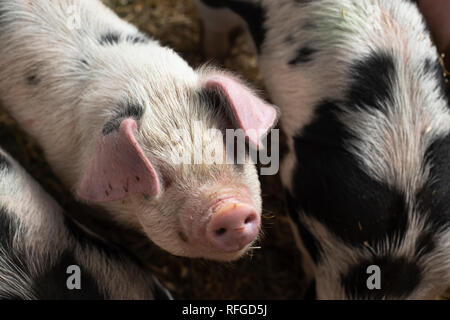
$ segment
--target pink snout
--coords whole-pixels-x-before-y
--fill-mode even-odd
[[[260,225],[260,217],[253,207],[244,204],[238,203],[233,203],[222,208],[216,213],[212,217],[207,226],[206,232],[206,236],[210,243],[218,250],[226,252],[234,252],[242,249],[254,241],[259,233]]]

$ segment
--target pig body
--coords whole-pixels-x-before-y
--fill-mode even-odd
[[[0,93],[3,105],[19,123],[43,148],[47,159],[55,172],[80,199],[104,207],[114,219],[143,232],[156,244],[176,255],[224,260],[236,259],[246,252],[259,233],[261,206],[260,188],[255,167],[251,163],[237,164],[180,162],[178,156],[194,158],[209,145],[220,151],[226,150],[223,136],[207,133],[213,129],[222,133],[228,128],[241,128],[249,141],[258,146],[261,137],[276,121],[276,109],[265,103],[240,81],[231,75],[209,68],[194,70],[172,50],[161,46],[118,17],[98,0],[10,1],[0,0]]]
[[[0,149],[0,299],[150,299],[171,299],[170,294],[152,276],[149,270],[144,267],[133,257],[106,242],[82,226],[67,217],[59,206],[24,170],[16,161]],[[77,280],[69,278],[79,271]]]
[[[443,74],[437,50],[433,44],[423,18],[413,2],[382,0],[341,1],[247,0],[226,1],[202,0],[197,4],[204,19],[206,51],[214,53],[214,39],[222,42],[220,48],[227,48],[227,34],[233,27],[245,25],[251,33],[259,58],[261,72],[271,97],[281,110],[281,124],[287,135],[289,151],[281,166],[281,179],[286,189],[290,213],[300,248],[305,254],[305,270],[314,277],[318,298],[333,299],[385,299],[404,298],[417,299],[433,297],[447,288],[450,282],[450,190],[447,185],[450,178],[450,116]]]

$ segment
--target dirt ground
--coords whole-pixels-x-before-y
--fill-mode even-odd
[[[18,127],[10,117],[0,110],[0,141],[2,146],[18,160],[71,215],[93,226],[103,235],[133,250],[171,291],[176,299],[301,299],[304,291],[303,278],[300,268],[301,259],[284,216],[284,204],[278,177],[268,177],[263,179],[264,223],[264,238],[258,245],[261,249],[254,250],[248,257],[233,263],[223,263],[174,257],[148,242],[145,238],[100,219],[101,215],[95,210],[76,203],[45,162],[41,149],[26,135]],[[206,62],[203,57],[200,42],[200,25],[197,19],[194,6],[191,0],[103,0],[124,19],[135,24],[143,31],[176,50],[194,67]],[[256,60],[245,40],[239,37],[229,59],[224,62],[227,68],[238,71],[254,83],[262,83],[257,77]]]
[[[41,150],[17,126],[12,119],[0,110],[0,142],[59,202],[70,214],[92,225],[103,235],[133,250],[171,291],[176,299],[301,299],[305,293],[304,278],[300,267],[301,257],[297,250],[285,216],[285,206],[278,176],[262,177],[264,210],[263,215],[264,237],[260,243],[261,249],[253,250],[250,255],[236,262],[226,264],[207,261],[175,257],[165,252],[148,242],[145,238],[100,219],[97,211],[75,202],[67,191],[53,174],[45,162]],[[141,30],[158,39],[164,45],[170,46],[183,56],[193,67],[206,63],[201,51],[201,29],[192,0],[102,0],[123,18],[137,25]],[[240,73],[258,87],[262,89],[261,80],[258,75],[256,59],[243,35],[237,37],[230,55],[224,63],[225,67]]]

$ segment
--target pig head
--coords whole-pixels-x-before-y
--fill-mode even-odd
[[[261,199],[259,182],[254,164],[249,161],[242,164],[235,161],[198,162],[198,157],[207,150],[218,158],[233,160],[235,154],[228,154],[223,133],[228,129],[240,129],[251,148],[258,148],[262,138],[275,123],[277,115],[274,107],[264,102],[243,82],[231,75],[212,69],[194,70],[177,54],[138,32],[136,28],[120,19],[98,1],[77,1],[74,9],[71,1],[51,1],[37,0],[31,5],[22,1],[0,2],[0,56],[0,92],[5,107],[19,123],[42,147],[53,170],[81,200],[104,207],[118,221],[143,232],[156,244],[176,255],[224,260],[236,259],[246,252],[259,235],[261,219]],[[67,18],[72,12],[84,22],[78,26],[67,26]],[[245,159],[250,157],[246,152],[237,156]]]
[[[231,153],[227,155],[225,129],[240,128],[252,147],[259,148],[261,137],[273,126],[277,116],[275,108],[265,103],[238,80],[232,76],[212,70],[199,71],[197,84],[181,97],[173,96],[157,97],[147,108],[140,102],[126,106],[129,110],[122,110],[98,129],[98,138],[94,139],[86,158],[76,191],[80,198],[93,203],[100,203],[119,215],[129,223],[134,220],[152,240],[162,247],[175,254],[194,257],[204,257],[227,260],[241,256],[257,238],[260,228],[261,203],[259,185],[256,170],[246,154],[246,163],[236,164]],[[218,152],[222,151],[223,157],[214,163],[205,163],[206,159],[199,159],[208,149]],[[166,87],[168,93],[180,91],[175,87]],[[176,161],[178,156],[182,156],[181,161]],[[161,113],[161,107],[167,110]]]

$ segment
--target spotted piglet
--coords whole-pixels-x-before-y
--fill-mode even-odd
[[[81,200],[103,207],[116,220],[144,233],[159,246],[176,255],[222,260],[233,260],[243,255],[257,238],[260,230],[261,202],[259,179],[253,161],[248,161],[249,153],[235,155],[226,145],[223,132],[234,128],[253,149],[260,147],[263,137],[276,121],[276,109],[262,100],[240,80],[230,74],[211,68],[192,69],[179,55],[141,33],[133,26],[122,20],[98,0],[38,0],[34,1],[0,0],[0,95],[4,107],[43,148],[46,158],[57,175]]]
[[[209,53],[228,48],[227,33],[236,26],[245,26],[249,30],[258,53],[261,72],[272,99],[281,109],[281,124],[287,135],[289,151],[281,166],[281,178],[286,191],[295,234],[305,255],[305,270],[314,278],[317,297],[325,299],[418,299],[434,297],[450,286],[450,115],[440,59],[423,18],[414,2],[383,0],[325,0],[305,1],[283,0],[234,0],[226,1],[202,0],[197,4],[205,24],[205,44]],[[215,40],[222,41],[219,47],[214,45]]]
[[[0,299],[155,299],[171,299],[170,295],[151,274],[149,270],[144,267],[133,257],[122,250],[109,244],[95,234],[67,217],[59,206],[17,162],[0,149]]]

